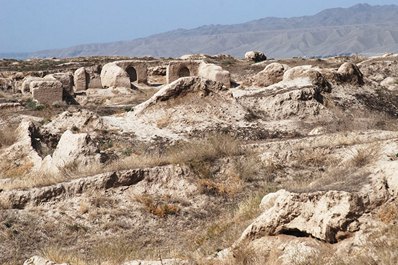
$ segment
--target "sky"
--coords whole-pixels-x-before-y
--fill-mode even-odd
[[[350,0],[213,0],[0,0],[0,53],[21,52],[29,52],[48,49],[63,48],[81,44],[129,40],[167,31],[182,28],[188,29],[211,24],[235,24],[266,17],[289,17],[311,15],[328,8],[339,7],[348,7],[360,3],[367,3],[373,5],[398,4],[398,0],[364,0],[360,1]]]

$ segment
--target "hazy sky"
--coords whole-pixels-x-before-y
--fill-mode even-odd
[[[13,52],[32,51],[56,48],[62,48],[80,44],[128,40],[179,28],[192,28],[208,24],[230,24],[239,23],[270,16],[285,17],[312,15],[324,9],[334,7],[346,7],[365,2],[372,5],[393,4],[398,4],[398,0],[364,0],[360,1],[350,0],[0,0],[0,52]]]

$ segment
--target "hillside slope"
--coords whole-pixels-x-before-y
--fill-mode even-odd
[[[64,49],[40,51],[30,54],[29,57],[69,57],[99,55],[108,55],[174,57],[192,53],[218,54],[223,53],[230,54],[234,56],[242,56],[246,50],[263,50],[271,57],[284,58],[295,56],[322,56],[359,53],[371,54],[389,52],[394,52],[398,50],[398,5],[372,6],[365,4],[360,4],[349,8],[337,8],[325,10],[313,16],[309,16],[290,18],[265,18],[241,24],[231,25],[210,25],[192,29],[181,29],[134,40],[100,44],[93,44],[81,45]]]

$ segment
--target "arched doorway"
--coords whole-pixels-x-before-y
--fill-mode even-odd
[[[178,72],[178,76],[181,77],[186,77],[190,76],[190,72],[188,68],[184,66],[185,67],[181,67]]]
[[[131,66],[127,68],[126,71],[128,73],[130,80],[130,82],[134,82],[137,81],[137,73],[135,68]]]

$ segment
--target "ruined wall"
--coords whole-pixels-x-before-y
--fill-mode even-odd
[[[205,63],[204,61],[194,61],[191,60],[187,61],[174,61],[170,63],[167,69],[167,82],[170,83],[182,77],[189,76],[197,76],[223,83],[225,87],[230,88],[231,83],[230,74],[229,72],[223,69],[219,65]]]
[[[39,103],[51,105],[55,102],[61,102],[63,99],[63,90],[62,83],[58,81],[53,81],[47,80],[49,81],[32,81],[30,84],[30,89],[32,92],[33,98],[39,102]]]
[[[201,62],[202,61],[173,61],[171,62],[170,62],[167,68],[167,74],[166,72],[167,79],[167,83],[170,83],[182,77],[187,76],[198,76],[199,70],[199,66]],[[187,75],[185,71],[183,71],[187,69],[189,71],[189,75]]]

